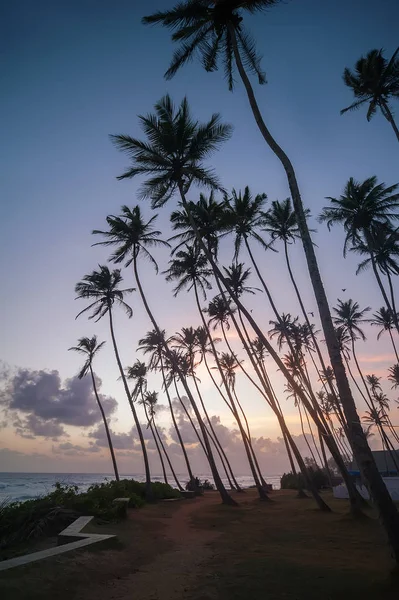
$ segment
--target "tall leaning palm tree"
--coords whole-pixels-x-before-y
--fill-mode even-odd
[[[395,354],[397,362],[399,362],[399,358],[397,350],[392,334],[392,330],[395,328],[393,316],[391,311],[384,307],[382,307],[373,314],[373,318],[369,320],[371,325],[379,327],[380,329],[377,335],[377,340],[379,340],[382,334],[387,331],[389,334],[391,341]]]
[[[144,362],[137,359],[134,364],[126,369],[126,376],[135,382],[134,387],[131,393],[132,401],[138,403],[143,406],[147,423],[147,428],[149,427],[151,431],[160,461],[165,484],[168,484],[163,458],[160,449],[155,431],[153,425],[153,407],[156,401],[156,397],[147,395],[147,367]],[[149,397],[154,399],[154,403],[149,402],[145,399]]]
[[[138,349],[142,351],[145,355],[150,355],[148,366],[149,369],[154,371],[159,370],[162,376],[163,385],[167,398],[173,425],[177,435],[187,469],[190,481],[194,482],[195,480],[189,460],[173,409],[172,400],[169,390],[166,371],[164,344],[165,342],[165,330],[155,330],[150,331],[142,338],[138,341]],[[172,473],[173,471],[170,461],[168,460]]]
[[[148,249],[157,246],[170,247],[169,243],[161,239],[159,231],[154,230],[153,224],[157,217],[157,214],[145,223],[139,205],[130,210],[127,206],[123,206],[121,216],[111,215],[107,217],[108,231],[94,230],[93,233],[101,235],[106,239],[98,245],[117,246],[111,257],[111,261],[118,263],[124,262],[126,267],[132,264],[137,285],[143,304],[155,330],[160,334],[161,330],[151,310],[140,279],[138,268],[138,259],[141,254],[150,261],[158,272],[158,265]],[[167,357],[176,368],[177,372],[192,406],[200,428],[206,449],[206,453],[215,483],[223,503],[236,505],[236,503],[227,492],[218,472],[206,430],[195,400],[180,368],[176,362],[167,343],[163,340],[163,346]],[[161,191],[163,195],[170,193],[163,180],[161,170],[157,177],[153,178],[151,188],[158,197]],[[148,180],[143,187],[150,185]]]
[[[104,409],[100,400],[97,388],[93,367],[93,361],[97,353],[101,350],[105,343],[105,341],[98,343],[96,334],[91,337],[83,337],[78,340],[77,346],[72,347],[68,349],[83,355],[86,359],[84,364],[77,377],[81,379],[86,376],[90,371],[93,389],[96,399],[103,421],[109,447],[116,481],[119,481],[119,474],[111,437]]]
[[[111,270],[105,265],[99,265],[99,271],[95,271],[83,277],[82,281],[78,282],[75,287],[75,291],[77,294],[77,299],[83,299],[94,300],[86,308],[79,312],[76,318],[88,311],[92,310],[92,314],[88,318],[99,320],[103,317],[108,314],[111,337],[115,356],[127,399],[129,403],[140,440],[144,463],[146,479],[146,495],[148,499],[152,499],[151,478],[147,451],[141,427],[133,401],[130,392],[125,373],[123,368],[115,335],[112,310],[115,303],[122,307],[125,311],[128,317],[131,318],[133,314],[131,307],[124,301],[124,296],[128,293],[133,292],[135,288],[130,288],[121,290],[119,287],[123,280],[120,269]]]
[[[399,275],[399,228],[392,229],[388,226],[379,226],[377,230],[373,233],[372,244],[372,252],[376,267],[382,274],[386,276],[390,293],[390,300],[392,309],[396,314],[396,303],[392,280],[393,275]],[[359,242],[351,249],[358,254],[367,256],[358,266],[356,273],[357,274],[366,269],[373,263],[367,243]]]
[[[245,88],[254,118],[263,139],[282,164],[287,178],[296,215],[309,273],[317,303],[330,360],[336,378],[336,382],[359,466],[368,483],[373,498],[377,505],[396,558],[399,562],[399,514],[380,475],[363,430],[346,374],[328,303],[308,225],[294,168],[289,158],[268,129],[259,108],[249,77],[245,69],[244,63],[251,74],[257,75],[259,83],[265,83],[265,78],[260,67],[260,60],[253,41],[243,29],[242,22],[244,14],[263,11],[276,4],[276,0],[188,0],[179,2],[172,10],[156,13],[143,19],[144,24],[160,23],[174,32],[171,39],[182,44],[176,52],[165,76],[170,77],[198,51],[206,71],[216,71],[219,61],[223,61],[230,89],[233,87],[233,69],[235,64]],[[264,343],[267,341],[262,332],[251,323],[256,333]]]
[[[377,178],[373,176],[360,183],[352,178],[348,180],[343,192],[339,198],[329,197],[330,205],[323,208],[319,218],[319,222],[326,222],[329,229],[336,224],[342,225],[346,234],[343,251],[345,257],[348,247],[355,247],[362,243],[367,247],[373,270],[375,276],[386,306],[391,311],[393,310],[380,277],[375,257],[375,239],[382,227],[390,229],[392,222],[399,219],[399,202],[398,183],[388,187],[383,183],[377,184]],[[392,314],[399,333],[399,324],[395,313]]]
[[[343,79],[346,86],[352,90],[356,100],[348,107],[341,110],[341,114],[357,109],[364,104],[368,104],[367,117],[368,122],[375,115],[378,108],[391,125],[399,142],[399,130],[395,122],[389,102],[392,98],[399,99],[399,60],[397,57],[399,50],[399,46],[393,54],[389,61],[384,57],[382,49],[374,49],[368,52],[366,56],[362,56],[356,63],[354,72],[346,67],[343,74]]]

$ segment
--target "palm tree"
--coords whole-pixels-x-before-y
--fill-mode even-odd
[[[161,435],[158,430],[155,418],[156,414],[156,406],[158,402],[158,393],[154,391],[150,392],[147,391],[144,397],[144,401],[148,408],[149,415],[154,427],[155,432],[157,436],[159,444],[160,445],[168,463],[171,472],[177,486],[180,491],[184,491],[178,479],[167,451]]]
[[[371,243],[373,253],[376,266],[382,274],[387,277],[390,293],[391,306],[394,313],[397,312],[394,292],[392,282],[392,275],[399,275],[399,263],[397,259],[399,255],[399,228],[392,229],[388,227],[381,225],[373,232],[373,236]],[[357,274],[366,269],[372,264],[368,245],[362,242],[358,242],[351,250],[362,255],[367,255],[368,258],[364,259],[358,266],[356,273]]]
[[[359,304],[351,299],[344,301],[338,299],[338,306],[333,308],[336,315],[334,319],[336,325],[339,330],[341,327],[343,332],[347,333],[350,339],[352,353],[359,375],[363,383],[368,399],[361,390],[352,374],[353,380],[357,388],[370,409],[374,407],[373,400],[370,394],[365,378],[358,362],[355,346],[355,342],[359,339],[365,341],[366,337],[360,325],[369,321],[365,317],[366,313],[371,310],[370,306],[360,310]]]
[[[169,391],[170,382],[167,381],[165,359],[164,343],[165,341],[165,330],[160,331],[154,330],[150,331],[142,338],[138,341],[138,349],[142,351],[145,354],[151,354],[148,367],[152,370],[156,370],[159,369],[162,375],[163,385],[167,398],[173,425],[175,429],[183,455],[190,481],[195,481],[195,480],[184,444],[176,419],[173,409],[172,400]]]
[[[81,379],[86,376],[89,371],[90,373],[95,397],[101,413],[105,429],[110,452],[116,481],[119,481],[119,475],[114,451],[111,437],[105,413],[98,393],[95,377],[93,370],[93,361],[97,353],[101,350],[105,343],[105,341],[98,343],[96,334],[91,337],[92,338],[83,337],[78,340],[77,346],[72,347],[68,349],[78,352],[87,358],[77,377]]]
[[[300,238],[300,233],[297,223],[296,213],[292,208],[290,198],[286,198],[283,202],[273,201],[270,209],[265,213],[263,221],[263,228],[271,237],[273,241],[278,240],[282,241],[284,245],[284,251],[286,263],[290,278],[294,288],[307,328],[318,356],[320,362],[322,373],[326,373],[327,368],[324,361],[320,348],[306,309],[294,276],[289,256],[288,247]],[[335,391],[327,380],[331,393],[335,394]],[[308,217],[310,212],[307,208],[304,214]],[[316,369],[320,375],[319,370],[314,362]]]
[[[391,125],[399,142],[399,131],[393,117],[392,110],[389,105],[390,98],[399,98],[399,62],[396,58],[399,51],[399,46],[389,61],[383,56],[383,49],[373,49],[364,57],[362,56],[356,63],[354,73],[349,68],[345,68],[343,75],[343,79],[345,83],[353,92],[356,99],[349,107],[341,110],[341,114],[354,110],[366,103],[368,104],[367,119],[369,122],[379,108],[384,116]]]
[[[397,360],[399,363],[399,358],[395,343],[392,334],[392,330],[395,327],[392,312],[385,307],[381,307],[377,312],[373,314],[373,319],[368,320],[372,326],[377,326],[381,328],[377,335],[377,340],[379,340],[381,336],[384,332],[388,331],[395,354]]]
[[[95,271],[83,277],[82,281],[78,282],[75,287],[75,291],[77,294],[77,299],[84,299],[95,300],[90,305],[78,313],[77,317],[90,310],[94,310],[88,319],[96,318],[96,322],[108,313],[111,336],[116,360],[125,391],[133,416],[139,437],[143,456],[146,478],[146,494],[148,499],[152,499],[151,480],[150,471],[146,447],[141,427],[134,404],[132,400],[126,377],[123,369],[117,344],[114,330],[112,309],[115,302],[124,309],[128,317],[131,318],[133,314],[131,307],[123,300],[125,294],[133,292],[136,288],[120,289],[118,287],[123,280],[120,268],[110,271],[108,267],[103,265],[99,265],[99,271]]]
[[[197,202],[189,201],[188,206],[189,212],[193,215],[201,237],[206,245],[209,252],[217,259],[219,242],[219,232],[227,230],[227,226],[224,221],[225,207],[225,202],[220,202],[215,199],[214,191],[212,190],[208,197],[201,193]],[[172,212],[170,219],[173,229],[180,232],[170,238],[170,241],[180,241],[171,253],[174,254],[182,245],[193,244],[197,250],[198,248],[197,234],[193,231],[187,211],[181,205],[181,209]]]
[[[396,364],[388,368],[388,372],[389,370],[388,378],[393,384],[391,388],[392,389],[396,389],[399,385],[399,363]]]
[[[399,183],[388,187],[383,183],[377,185],[377,178],[373,176],[360,183],[350,178],[345,187],[342,195],[338,198],[328,197],[332,205],[323,208],[319,218],[319,222],[326,222],[329,229],[335,224],[342,224],[346,233],[343,251],[345,256],[349,244],[355,247],[362,243],[367,247],[373,270],[375,276],[385,302],[388,309],[392,311],[392,307],[389,301],[380,277],[376,263],[374,246],[376,236],[381,227],[389,229],[392,221],[399,218],[397,210],[399,206],[399,193],[394,193],[398,189]],[[399,331],[399,324],[394,313],[395,324]]]
[[[111,215],[106,218],[109,226],[109,231],[94,230],[93,233],[103,235],[106,239],[97,245],[113,245],[118,247],[111,256],[111,260],[116,263],[125,262],[125,266],[132,264],[137,285],[143,304],[155,330],[160,337],[166,356],[173,365],[174,361],[167,343],[161,335],[161,331],[150,308],[142,286],[138,271],[138,258],[140,254],[151,261],[157,272],[158,268],[156,261],[146,247],[165,246],[170,247],[169,243],[159,238],[161,232],[153,230],[153,224],[157,217],[157,214],[146,223],[143,219],[139,205],[130,210],[127,206],[122,206],[122,216]],[[175,364],[176,368],[185,390],[189,398],[199,424],[206,448],[206,452],[214,480],[222,499],[223,503],[235,505],[235,501],[231,498],[225,489],[218,473],[206,431],[195,401],[178,364]],[[168,193],[166,186],[171,181],[165,181],[163,175],[158,175],[157,182],[153,179],[143,184],[143,195],[151,190],[155,193],[157,187],[158,200],[162,204],[164,195]],[[131,168],[128,177],[138,173],[137,168]],[[129,143],[135,148],[135,143],[140,144],[140,142],[129,139]],[[147,149],[142,151],[146,157],[142,161],[148,161]],[[138,160],[136,149],[135,159]],[[117,136],[119,140],[122,136]]]
[[[338,389],[347,422],[350,429],[357,461],[366,479],[370,484],[371,493],[378,507],[396,559],[399,560],[399,514],[380,475],[363,430],[346,374],[335,333],[329,306],[320,273],[302,202],[300,191],[293,166],[287,155],[270,133],[259,109],[251,83],[244,67],[243,60],[251,72],[257,74],[259,82],[263,83],[264,79],[254,44],[242,28],[242,12],[262,11],[277,3],[277,0],[235,0],[214,2],[214,0],[188,0],[178,3],[174,9],[152,15],[143,19],[145,24],[160,23],[174,31],[172,39],[183,44],[175,54],[166,76],[173,76],[179,67],[189,60],[198,49],[205,69],[211,71],[217,69],[218,59],[222,58],[230,88],[233,87],[233,67],[235,63],[246,91],[253,115],[260,132],[268,146],[280,161],[285,171],[296,214],[309,272],[319,311],[331,364],[335,374]],[[261,331],[251,319],[248,311],[245,315],[260,338],[264,337]],[[273,359],[277,360],[277,356],[272,352]]]
[[[257,194],[254,198],[248,186],[246,186],[243,193],[234,189],[232,190],[231,197],[225,194],[226,209],[224,219],[227,227],[235,233],[234,258],[237,261],[243,242],[247,249],[253,263],[255,262],[248,243],[251,238],[258,242],[264,249],[268,249],[269,245],[265,242],[260,233],[263,221],[263,211],[267,198],[266,194]]]
[[[206,298],[206,290],[211,287],[208,281],[209,273],[206,257],[200,252],[192,247],[187,247],[186,251],[181,250],[177,252],[176,257],[169,262],[169,268],[166,272],[167,276],[167,281],[177,281],[179,282],[174,289],[175,296],[186,287],[189,292],[193,288],[195,295],[197,307],[205,330],[207,334],[217,366],[222,378],[229,401],[222,395],[223,398],[227,405],[233,413],[239,426],[249,463],[254,473],[254,467],[250,451],[244,431],[231,394],[230,389],[225,381],[225,376],[220,364],[220,361],[210,332],[202,311],[199,298],[199,290]],[[259,481],[258,490],[259,494],[262,499],[266,499],[267,495],[261,486]],[[220,298],[219,302],[224,302]],[[257,476],[254,481],[257,482]],[[207,364],[208,372],[210,372]]]
[[[383,391],[380,382],[381,378],[373,374],[368,374],[370,375],[366,375],[366,380],[371,390],[373,396],[374,402],[377,408],[382,411],[385,419],[384,425],[388,426],[389,430],[391,434],[394,438],[396,442],[399,442],[399,437],[396,432],[388,413],[390,410],[389,399]]]
[[[143,406],[147,422],[147,428],[149,427],[151,431],[156,447],[160,461],[165,484],[169,484],[168,483],[163,459],[153,425],[153,416],[152,412],[156,401],[156,397],[153,405],[147,401],[147,368],[144,362],[137,359],[134,364],[126,369],[126,377],[135,381],[136,382],[134,388],[131,393],[132,401],[137,402]],[[149,397],[154,400],[153,396]],[[149,408],[150,410],[150,416],[149,413]]]
[[[176,333],[171,339],[177,344],[177,348],[181,351],[186,352],[187,357],[190,370],[190,374],[194,382],[195,387],[211,433],[210,437],[214,444],[224,470],[231,489],[236,489],[236,485],[231,480],[235,481],[235,479],[230,463],[222,446],[218,438],[209,415],[197,382],[197,378],[195,374],[195,367],[200,363],[196,363],[196,356],[198,352],[198,343],[197,330],[192,327],[183,327],[181,331]],[[230,473],[232,476],[232,480],[230,478]]]

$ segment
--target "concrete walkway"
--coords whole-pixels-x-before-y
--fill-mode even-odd
[[[81,531],[94,517],[80,517],[65,529],[58,535],[58,540],[59,546],[17,557],[0,562],[0,571],[4,571],[16,567],[28,564],[40,560],[61,554],[115,537],[114,535],[108,535],[81,533]]]

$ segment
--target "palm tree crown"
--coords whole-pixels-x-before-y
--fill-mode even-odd
[[[202,292],[205,299],[206,297],[206,290],[210,290],[212,287],[209,281],[214,272],[207,266],[208,262],[204,254],[197,250],[192,246],[186,246],[186,250],[181,250],[177,252],[174,258],[169,261],[169,267],[165,272],[167,281],[179,281],[173,291],[175,296],[186,287],[189,292],[196,285]]]
[[[155,105],[155,113],[139,117],[142,129],[148,140],[143,141],[124,135],[112,135],[111,139],[117,148],[127,153],[133,164],[117,179],[130,178],[140,175],[149,176],[140,189],[142,198],[151,198],[153,208],[160,207],[172,197],[179,185],[184,184],[186,192],[191,183],[213,189],[221,189],[221,185],[213,170],[204,168],[202,162],[224,142],[230,137],[232,130],[231,126],[221,122],[220,115],[215,113],[207,123],[201,124],[191,116],[187,98],[183,99],[177,109],[168,94]]]
[[[368,255],[358,266],[356,274],[368,268],[372,263],[370,255],[370,248],[373,254],[375,262],[381,272],[385,274],[392,274],[399,275],[399,264],[398,260],[399,254],[399,232],[398,228],[393,229],[389,226],[385,225],[374,227],[373,235],[368,244],[359,241],[350,249],[361,255]]]
[[[97,336],[93,335],[91,338],[87,337],[83,337],[78,340],[77,346],[72,347],[67,350],[75,351],[86,356],[86,360],[83,366],[78,375],[78,378],[81,379],[84,377],[92,366],[93,360],[95,356],[101,349],[105,345],[105,340],[100,343],[97,342]]]
[[[338,198],[326,198],[331,201],[331,206],[324,207],[319,218],[320,222],[326,221],[329,229],[336,223],[341,223],[344,227],[346,234],[344,246],[344,257],[350,241],[353,246],[363,241],[362,236],[367,236],[366,243],[373,239],[376,231],[382,226],[389,226],[392,220],[399,219],[399,214],[397,210],[399,206],[399,193],[394,193],[398,188],[398,183],[387,188],[384,183],[377,184],[377,177],[370,177],[361,183],[351,177],[345,187],[343,194]]]
[[[364,317],[366,313],[372,309],[368,307],[360,309],[358,302],[353,302],[353,300],[343,301],[338,298],[338,306],[333,308],[333,309],[337,316],[333,318],[335,323],[338,327],[343,327],[350,335],[353,340],[358,336],[363,340],[366,340],[365,335],[359,324],[368,321]]]
[[[271,208],[264,213],[263,224],[263,230],[270,234],[273,240],[279,239],[287,243],[291,243],[300,237],[296,214],[292,207],[290,198],[287,198],[281,202],[277,200],[272,202]],[[307,218],[310,214],[310,210],[305,208],[304,213]]]
[[[399,193],[394,193],[398,188],[398,183],[387,188],[384,183],[377,184],[377,178],[373,176],[360,183],[350,178],[346,185],[343,194],[338,198],[327,197],[332,206],[324,207],[319,218],[319,222],[326,222],[329,229],[335,224],[342,224],[346,233],[344,248],[344,256],[350,241],[354,246],[363,241],[369,244],[378,229],[382,226],[389,226],[392,220],[399,219],[399,214],[397,210],[399,206]],[[368,238],[362,241],[362,236]]]
[[[389,61],[383,56],[383,50],[373,49],[365,57],[361,57],[357,62],[355,66],[355,72],[352,72],[349,68],[345,68],[343,75],[344,82],[353,91],[356,101],[346,108],[341,110],[341,114],[358,108],[365,103],[368,103],[367,120],[371,119],[379,107],[385,117],[386,108],[390,97],[399,97],[399,60],[396,59],[399,49],[398,47]]]
[[[243,12],[251,13],[264,10],[278,3],[279,0],[206,0],[185,0],[177,3],[173,9],[163,12],[159,11],[142,19],[144,24],[160,24],[174,31],[172,35],[172,41],[181,43],[180,47],[174,53],[171,64],[165,75],[167,79],[172,78],[181,66],[191,59],[195,53],[199,54],[203,65],[206,71],[214,71],[218,69],[218,65],[222,61],[229,89],[233,89],[233,72],[234,56],[233,47],[235,39],[244,62],[248,69],[257,76],[260,84],[267,82],[260,66],[260,57],[256,54],[255,43],[242,26]]]
[[[208,250],[217,258],[220,234],[227,229],[226,223],[224,222],[225,214],[225,202],[220,202],[215,199],[215,195],[212,190],[208,197],[201,193],[198,202],[190,201],[187,202],[187,207],[172,212],[170,219],[174,230],[180,231],[169,239],[181,242],[174,248],[173,253],[185,243],[193,244],[197,249],[198,245],[197,235],[192,226],[191,218],[195,221],[196,227],[200,236],[206,245]]]
[[[140,207],[136,205],[132,210],[126,206],[122,206],[121,210],[122,212],[121,216],[109,215],[106,219],[109,226],[109,231],[93,230],[92,234],[99,234],[105,237],[105,241],[99,242],[93,245],[118,245],[118,247],[111,256],[110,260],[116,263],[125,261],[125,266],[129,266],[139,253],[143,254],[145,258],[148,258],[158,272],[158,267],[156,261],[147,249],[147,246],[153,247],[161,245],[169,248],[169,243],[157,237],[162,233],[154,229],[153,224],[159,215],[155,215],[146,223],[143,218]]]
[[[100,320],[103,316],[109,312],[115,302],[123,308],[130,319],[134,313],[131,308],[123,299],[125,294],[133,292],[136,288],[118,289],[118,287],[123,280],[120,269],[111,270],[105,265],[99,265],[99,271],[95,271],[83,277],[82,281],[78,282],[75,287],[75,291],[77,294],[77,299],[95,299],[90,305],[77,314],[76,318],[87,311],[93,309],[93,312],[89,319],[96,318],[96,321]]]
[[[259,194],[253,197],[248,186],[246,186],[243,192],[233,189],[229,198],[226,194],[226,205],[225,220],[226,224],[235,234],[235,249],[234,258],[236,261],[241,248],[242,242],[252,237],[262,245],[266,249],[270,247],[263,239],[259,232],[263,222],[264,214],[263,210],[267,197],[265,193]]]
[[[395,323],[393,317],[392,311],[382,306],[377,312],[373,314],[373,319],[370,319],[369,321],[371,325],[380,327],[380,330],[377,335],[377,340],[379,340],[381,336],[385,331],[389,331],[395,328]]]

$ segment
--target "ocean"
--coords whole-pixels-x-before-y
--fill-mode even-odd
[[[56,482],[77,485],[80,491],[86,491],[91,484],[106,482],[114,479],[113,474],[56,473],[0,473],[0,501],[6,499],[12,501],[24,501],[45,495],[52,491],[53,487]],[[235,477],[242,488],[249,487],[254,483],[251,476],[244,475]],[[280,475],[264,477],[268,483],[272,484],[274,489],[279,489],[280,485]],[[144,481],[144,476],[137,474],[122,474],[120,478],[132,478],[138,481]],[[206,479],[213,481],[209,474],[199,474],[198,477],[202,480]],[[152,476],[152,481],[163,481],[162,475],[157,476]],[[183,485],[188,480],[187,476],[178,476]],[[170,484],[175,483],[170,478]],[[227,487],[227,481],[223,480]]]

